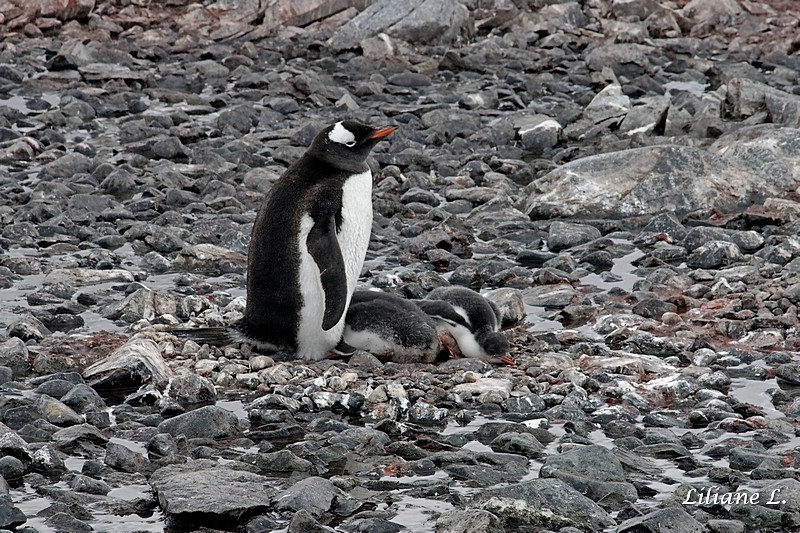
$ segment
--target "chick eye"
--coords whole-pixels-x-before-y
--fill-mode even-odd
[[[356,143],[355,141],[351,141],[344,144],[348,147],[353,147],[357,144]]]

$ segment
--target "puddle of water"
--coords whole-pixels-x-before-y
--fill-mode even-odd
[[[110,442],[123,446],[134,452],[142,454],[146,457],[148,453],[146,448],[144,444],[126,439],[117,437],[110,437]]]
[[[601,275],[593,273],[587,275],[580,279],[581,283],[594,286],[602,290],[606,291],[616,287],[620,288],[628,292],[632,291],[634,285],[641,277],[634,274],[635,267],[632,263],[646,254],[637,248],[633,251],[621,257],[614,260],[614,264],[609,272],[621,278],[619,281],[605,281]]]
[[[775,378],[762,381],[752,379],[738,378],[733,378],[731,381],[730,395],[740,401],[758,406],[762,408],[767,418],[783,418],[785,415],[773,406],[771,396],[768,392],[771,389],[777,390],[779,388]]]
[[[237,418],[245,420],[248,419],[248,415],[243,403],[241,400],[220,400],[216,402],[216,405],[222,408],[232,412],[237,416]]]
[[[401,498],[390,507],[397,509],[397,513],[391,520],[391,521],[402,525],[415,533],[433,533],[435,530],[435,522],[439,515],[454,509],[453,504],[442,501],[405,496]]]

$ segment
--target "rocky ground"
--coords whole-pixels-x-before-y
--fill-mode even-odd
[[[800,485],[797,463],[800,372],[797,306],[800,299],[800,36],[800,5],[790,0],[629,0],[570,2],[542,0],[282,1],[0,0],[0,450],[0,528],[21,532],[163,531],[495,533],[525,531],[711,532],[796,531],[800,528]],[[211,348],[171,336],[171,327],[228,324],[243,312],[246,246],[260,198],[322,126],[347,116],[400,129],[375,151],[374,232],[361,282],[414,299],[445,283],[471,286],[504,304],[516,366],[494,366],[477,360],[451,360],[429,365],[383,363],[367,353],[310,364],[250,352],[242,347]]]

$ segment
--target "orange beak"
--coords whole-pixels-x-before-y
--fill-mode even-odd
[[[517,364],[515,360],[509,356],[508,356],[503,355],[498,357],[499,360],[504,363],[508,365],[515,366]]]
[[[383,128],[379,129],[372,133],[369,137],[371,139],[382,139],[388,136],[397,129],[396,125]]]

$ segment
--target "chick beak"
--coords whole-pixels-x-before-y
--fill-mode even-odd
[[[398,128],[395,126],[389,126],[377,130],[372,133],[369,137],[369,139],[375,139],[379,140],[384,138],[388,136]]]

